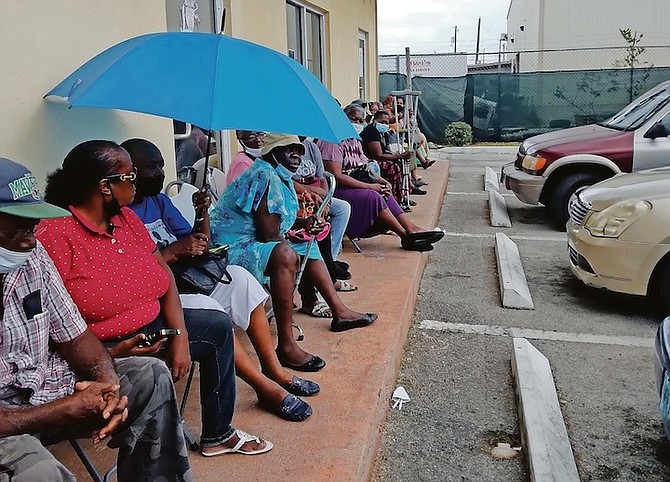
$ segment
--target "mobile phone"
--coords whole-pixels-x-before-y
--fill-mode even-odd
[[[179,335],[180,333],[180,329],[166,328],[146,335],[146,337],[137,347],[147,347],[152,345],[164,338]]]
[[[218,245],[220,246],[213,247],[209,249],[209,253],[211,254],[215,254],[219,252],[220,251],[228,249],[229,246],[227,245]]]

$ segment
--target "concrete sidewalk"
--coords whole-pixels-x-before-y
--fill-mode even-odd
[[[285,481],[365,481],[370,479],[381,437],[380,430],[384,422],[404,349],[406,338],[413,316],[416,298],[428,254],[401,250],[397,236],[386,235],[360,241],[362,253],[356,253],[347,240],[341,259],[351,264],[352,282],[360,288],[357,292],[339,293],[347,305],[358,311],[376,311],[380,317],[372,326],[337,334],[329,331],[329,319],[319,319],[296,313],[296,321],[305,331],[304,349],[323,357],[328,364],[322,371],[314,374],[299,374],[318,382],[322,389],[319,395],[305,399],[313,407],[314,413],[306,422],[287,422],[258,408],[254,392],[243,382],[238,382],[238,398],[234,426],[272,441],[276,445],[270,453],[257,456],[229,455],[207,459],[194,452],[190,457],[196,480],[218,482],[222,480],[251,481],[262,480]],[[418,204],[410,215],[415,224],[428,228],[434,227],[439,216],[448,178],[448,162],[439,161],[428,170],[420,170],[420,175],[429,183],[427,196],[414,196]],[[199,432],[199,407],[196,381],[191,391],[186,416],[187,425],[196,436]],[[53,451],[69,467],[77,471],[78,479],[86,480],[85,472],[67,444],[60,444]],[[100,467],[108,467],[116,452],[109,449],[99,450],[94,448],[89,451]]]

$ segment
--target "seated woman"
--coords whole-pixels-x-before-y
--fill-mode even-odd
[[[236,374],[254,388],[261,404],[283,418],[293,421],[304,420],[312,414],[311,407],[292,395],[310,396],[319,393],[319,384],[292,375],[281,366],[276,356],[264,307],[268,295],[258,281],[244,267],[229,265],[228,270],[232,278],[231,284],[219,283],[209,296],[216,302],[213,306],[219,308],[229,315],[234,324],[247,333],[258,355],[262,370],[261,373],[235,338],[235,360]],[[161,193],[165,178],[163,157],[157,146],[145,139],[131,139],[120,144],[130,155],[133,165],[137,171],[136,192],[133,203],[129,206],[146,226],[168,265],[203,254],[210,248],[209,216],[208,212],[210,197],[205,189],[194,195],[194,205],[201,221],[195,231],[165,194]],[[182,306],[198,308],[203,301],[203,295],[180,295]]]
[[[250,167],[256,158],[260,157],[260,151],[264,143],[265,136],[265,132],[259,131],[237,130],[236,136],[242,148],[235,156],[232,161],[226,174],[226,184],[230,184],[237,177]]]
[[[377,161],[381,169],[381,176],[388,181],[391,186],[391,193],[397,199],[403,199],[403,186],[402,161],[412,157],[412,152],[408,151],[391,154],[386,146],[385,135],[389,130],[390,116],[386,110],[379,110],[373,116],[373,122],[364,128],[360,134],[365,155],[370,159]]]
[[[352,239],[366,237],[371,237],[391,230],[401,238],[401,245],[404,249],[418,251],[428,251],[433,249],[432,244],[440,240],[445,235],[441,230],[427,231],[415,225],[403,211],[392,194],[390,184],[382,177],[378,177],[377,183],[365,183],[351,177],[349,173],[357,167],[367,164],[369,160],[364,154],[360,141],[356,139],[347,139],[338,144],[320,140],[316,143],[322,152],[325,168],[335,175],[337,182],[336,197],[346,200],[351,205],[352,211],[350,220],[346,233]],[[365,113],[363,108],[355,104],[345,107],[344,112],[357,130],[363,125]]]
[[[345,306],[338,296],[319,253],[316,242],[311,245],[311,250],[307,254],[306,243],[294,243],[287,241],[285,235],[296,222],[298,207],[297,195],[291,178],[300,164],[304,148],[297,136],[278,134],[267,134],[261,157],[246,171],[230,184],[210,214],[212,241],[217,244],[229,244],[229,261],[247,268],[263,284],[269,280],[273,306],[277,321],[278,337],[277,356],[283,365],[300,371],[315,371],[325,367],[325,362],[320,357],[307,353],[298,346],[292,335],[293,293],[298,270],[299,254],[309,256],[299,290],[303,303],[303,308],[309,309],[318,301],[314,287],[320,291],[332,312],[331,331],[341,331],[369,325],[377,318],[376,314],[355,312]],[[318,235],[326,224],[309,217],[296,227],[308,229],[311,234]]]
[[[53,260],[68,290],[92,332],[109,346],[114,357],[146,353],[146,349],[135,346],[145,335],[166,327],[178,329],[182,332],[165,343],[159,354],[166,360],[175,381],[189,372],[192,357],[199,362],[202,418],[201,450],[203,455],[210,456],[228,453],[257,454],[269,451],[273,446],[270,442],[248,434],[231,426],[235,402],[235,380],[232,327],[228,316],[217,310],[182,309],[173,276],[143,224],[127,206],[132,202],[135,192],[135,175],[128,153],[116,143],[108,141],[89,141],[76,146],[66,157],[62,166],[48,177],[45,199],[72,212],[72,217],[45,221],[40,226],[38,237]]]

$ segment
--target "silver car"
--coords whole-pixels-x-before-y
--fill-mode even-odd
[[[617,292],[654,297],[666,314],[670,312],[670,167],[665,167],[618,175],[580,191],[572,197],[569,206],[569,219],[567,223],[569,257],[572,271],[581,281],[588,285]]]

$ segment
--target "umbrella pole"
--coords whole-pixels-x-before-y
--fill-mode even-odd
[[[203,179],[202,183],[201,190],[209,190],[208,177],[209,161],[210,153],[210,149],[212,137],[212,129],[208,130],[207,143],[205,155],[205,159],[203,173]],[[204,220],[204,213],[196,212],[196,222],[194,227],[193,232],[202,232],[202,223]]]

